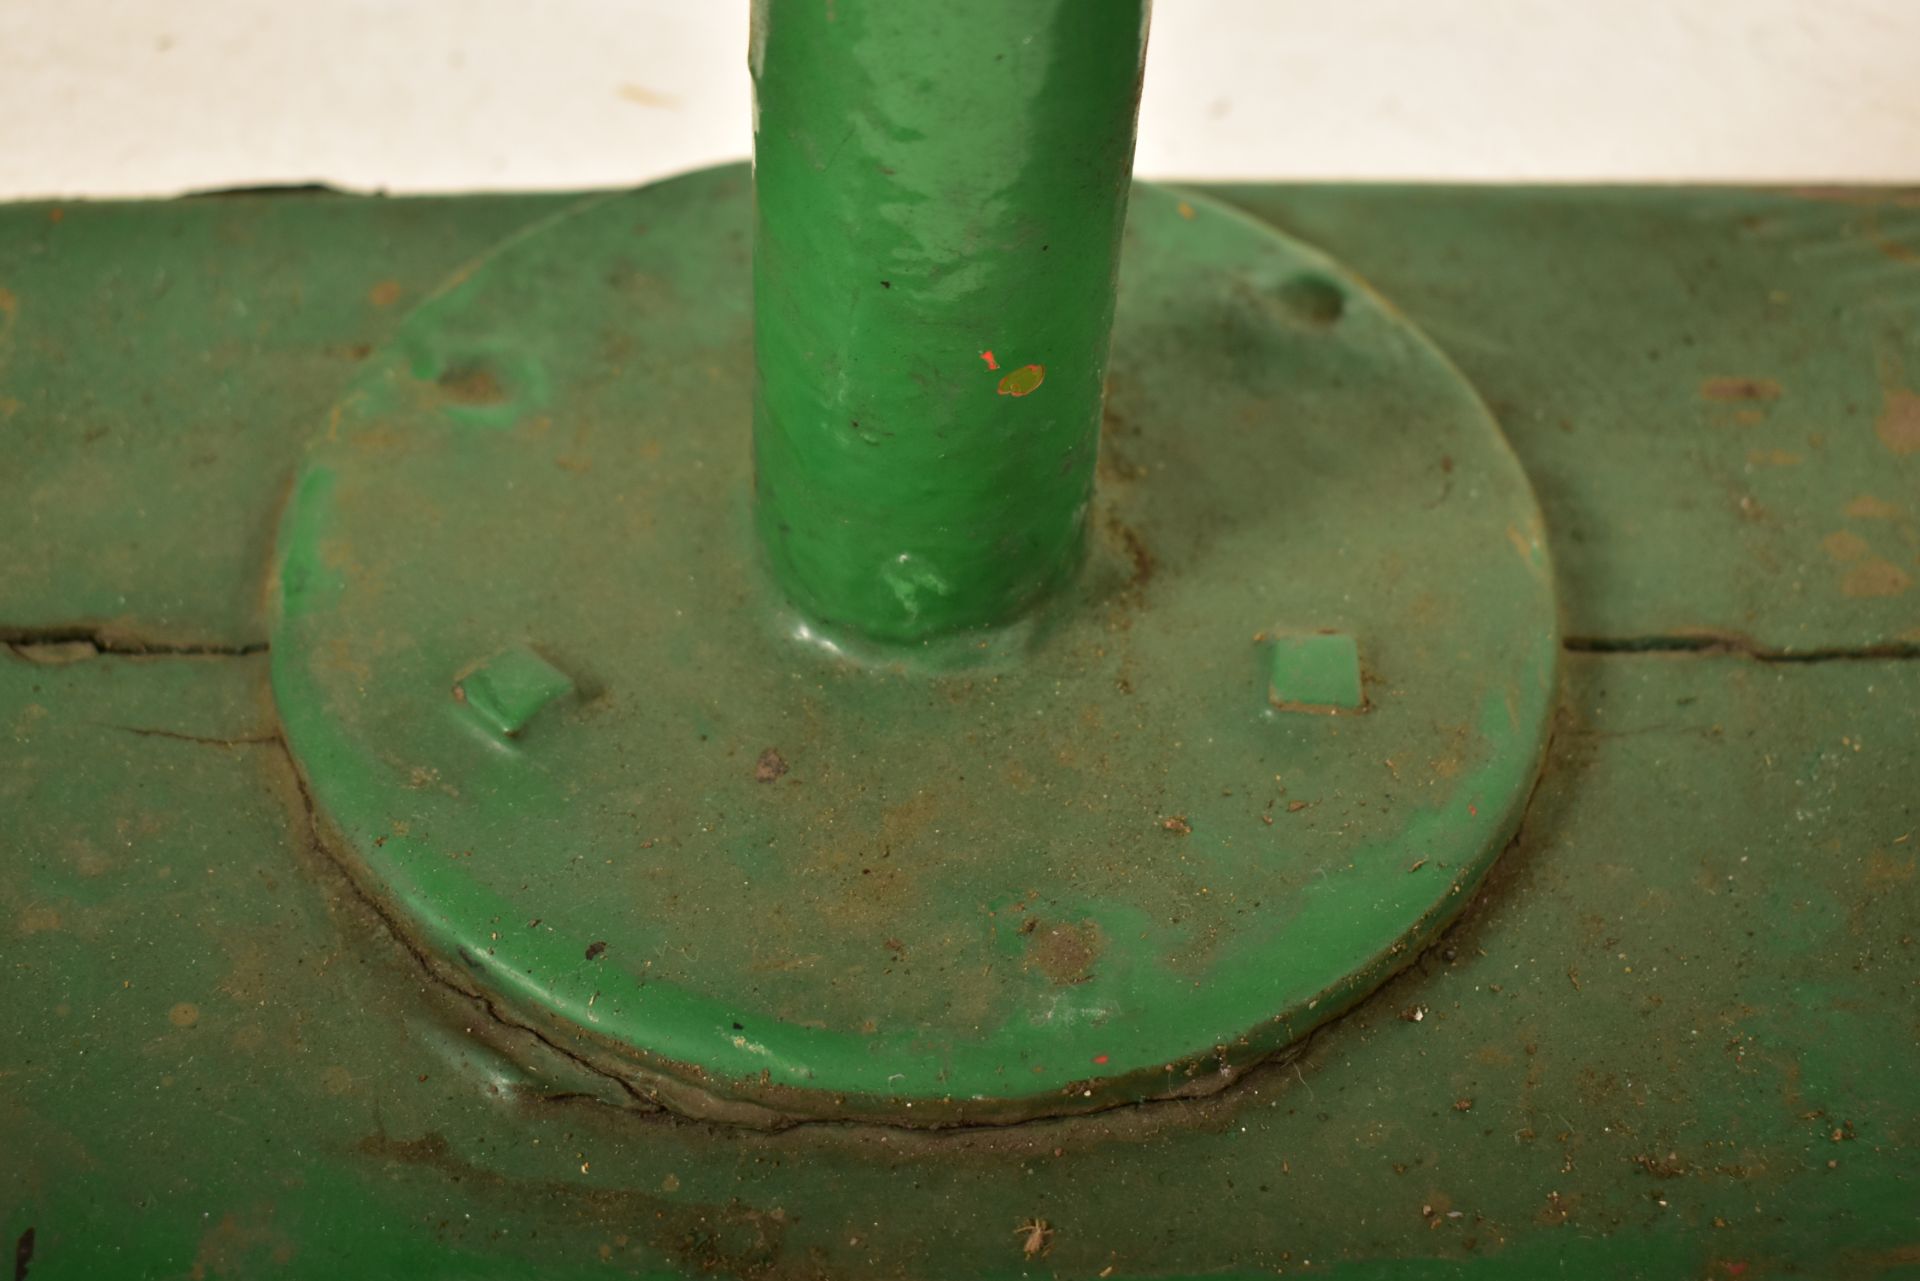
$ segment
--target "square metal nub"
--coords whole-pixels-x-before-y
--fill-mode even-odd
[[[573,680],[528,647],[510,649],[474,665],[456,678],[452,692],[454,699],[478,725],[500,740],[517,738],[540,710],[574,690]]]
[[[1261,638],[1267,649],[1268,703],[1278,713],[1351,714],[1368,710],[1356,640],[1350,635],[1333,631],[1263,633]]]

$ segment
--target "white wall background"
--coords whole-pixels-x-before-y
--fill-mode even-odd
[[[163,194],[212,186],[311,181],[396,192],[627,185],[749,151],[744,0],[0,0],[0,197]],[[1920,0],[1157,0],[1138,163],[1146,175],[1200,177],[1913,181],[1920,178]]]

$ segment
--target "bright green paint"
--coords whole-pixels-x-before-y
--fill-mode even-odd
[[[1268,699],[1277,711],[1360,711],[1365,705],[1364,683],[1357,645],[1353,637],[1339,633],[1317,632],[1278,635],[1268,639]]]
[[[540,710],[574,689],[573,681],[540,655],[525,647],[515,647],[485,661],[453,682],[454,696],[484,729],[502,739],[519,735]]]
[[[1008,621],[1062,585],[1083,555],[1146,26],[1143,0],[988,0],[958,5],[767,0],[755,8],[751,62],[756,86],[755,326],[757,377],[754,405],[758,529],[776,580],[817,628],[904,643]]]

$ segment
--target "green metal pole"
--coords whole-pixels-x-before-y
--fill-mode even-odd
[[[751,55],[756,109],[755,442],[757,527],[775,577],[797,607],[813,621],[883,641],[915,641],[1010,620],[1064,583],[1079,563],[1093,478],[1120,237],[1128,193],[1146,28],[1147,0],[755,0]]]

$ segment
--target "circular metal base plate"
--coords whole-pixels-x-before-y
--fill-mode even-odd
[[[1528,482],[1476,394],[1406,320],[1313,250],[1201,199],[1141,185],[1133,196],[1088,561],[1070,597],[1021,627],[913,653],[861,654],[786,613],[756,563],[750,527],[749,174],[732,167],[590,202],[507,243],[420,308],[337,408],[304,467],[282,527],[271,666],[287,737],[345,861],[427,954],[491,1000],[683,1111],[743,1121],[836,1115],[928,1124],[1013,1120],[1214,1089],[1371,991],[1454,913],[1515,829],[1543,750],[1558,646],[1551,577]]]

